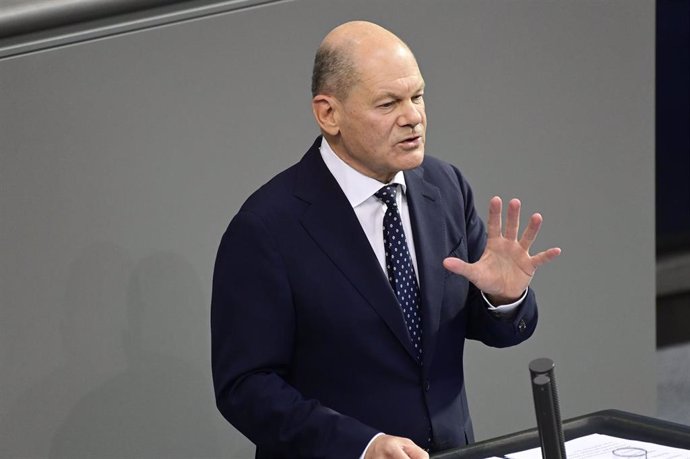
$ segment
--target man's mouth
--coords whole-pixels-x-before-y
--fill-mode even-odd
[[[422,145],[422,136],[420,135],[414,135],[405,138],[401,141],[398,143],[400,144],[404,147],[409,148],[416,148]]]

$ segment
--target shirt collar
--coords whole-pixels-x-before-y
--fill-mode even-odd
[[[327,167],[338,183],[353,208],[358,206],[371,197],[383,186],[389,184],[400,184],[403,194],[406,192],[406,185],[404,175],[402,171],[397,172],[389,183],[383,184],[379,181],[361,173],[343,161],[332,149],[324,137],[322,138],[320,149],[321,156]]]

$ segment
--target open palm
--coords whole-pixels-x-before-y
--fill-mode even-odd
[[[485,251],[477,262],[471,264],[454,257],[446,258],[443,263],[445,268],[454,273],[465,277],[482,291],[494,305],[507,304],[517,300],[529,285],[537,268],[557,257],[561,252],[560,248],[552,248],[530,256],[529,251],[540,229],[543,219],[539,213],[532,214],[527,227],[518,241],[519,220],[521,204],[518,199],[513,199],[509,202],[504,235],[501,230],[502,200],[496,196],[490,200],[487,228],[488,237]]]

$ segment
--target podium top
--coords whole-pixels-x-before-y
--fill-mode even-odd
[[[683,425],[617,410],[605,410],[570,419],[563,422],[563,430],[566,441],[596,433],[649,442],[677,448],[690,449],[690,426]],[[500,456],[541,446],[538,432],[535,428],[476,443],[463,448],[459,448],[438,453],[430,456],[434,459],[480,459],[492,456]]]

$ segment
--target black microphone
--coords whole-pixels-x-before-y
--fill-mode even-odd
[[[553,361],[547,358],[538,358],[529,363],[529,367],[532,379],[532,387],[537,424],[541,445],[543,459],[566,459],[564,439],[560,414],[559,402],[556,387]]]

